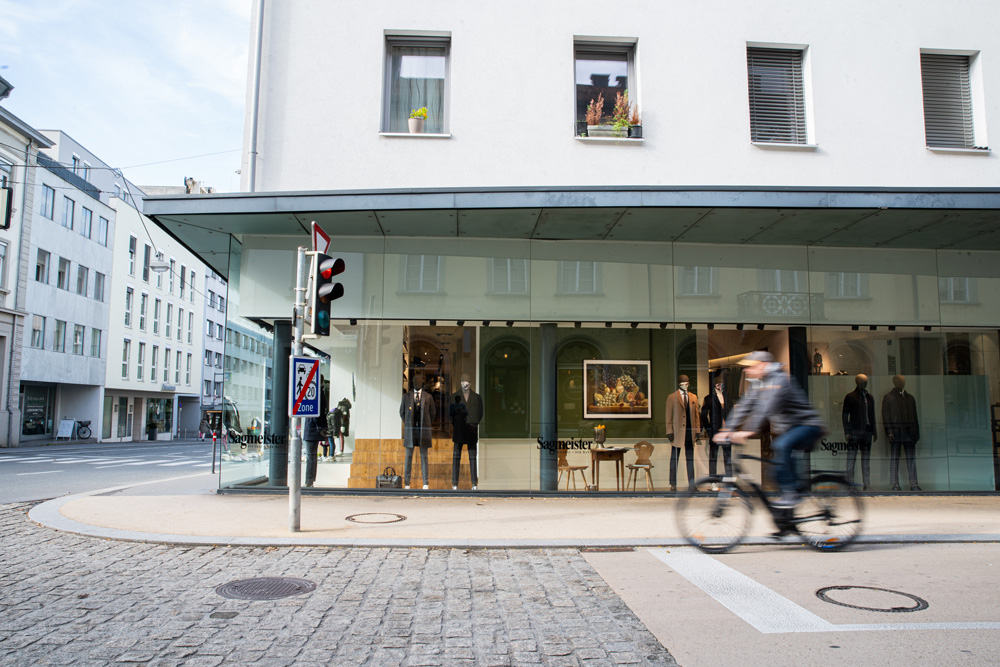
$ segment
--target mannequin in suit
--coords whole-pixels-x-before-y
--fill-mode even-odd
[[[896,374],[893,378],[894,388],[882,398],[882,416],[883,426],[890,444],[890,482],[894,491],[901,490],[898,478],[898,467],[901,448],[906,451],[907,468],[911,491],[920,491],[917,476],[915,453],[915,446],[919,439],[919,428],[915,398],[905,391],[905,377]]]
[[[863,490],[870,490],[870,456],[872,444],[876,439],[874,398],[867,392],[868,378],[863,374],[859,374],[855,377],[856,389],[845,396],[843,403],[842,415],[845,438],[848,446],[846,468],[846,476],[853,485],[855,476],[855,465],[858,453],[860,450],[863,485]]]
[[[449,407],[449,414],[453,427],[453,440],[454,446],[452,480],[453,489],[457,490],[460,465],[463,445],[468,448],[472,490],[477,490],[478,486],[477,461],[478,427],[483,417],[484,410],[481,396],[472,390],[469,374],[462,374],[460,388],[453,396],[452,403]]]
[[[424,490],[429,488],[428,450],[432,445],[432,437],[433,419],[435,408],[433,399],[424,386],[424,376],[416,376],[412,389],[404,393],[400,409],[400,417],[403,422],[403,437],[405,450],[404,459],[404,488],[409,488],[412,469],[413,450],[415,446],[419,448]]]
[[[724,391],[724,378],[721,371],[717,371],[714,377],[714,385],[705,397],[702,407],[700,416],[701,424],[707,434],[709,443],[709,475],[716,475],[717,467],[718,452],[721,446],[724,464],[725,475],[730,478],[732,474],[731,444],[719,444],[713,441],[714,436],[724,428],[725,422],[725,416],[729,407]]]
[[[676,491],[678,461],[681,446],[685,451],[689,489],[694,485],[694,449],[695,441],[700,430],[700,415],[697,396],[689,390],[689,377],[681,374],[678,378],[678,390],[669,395],[666,402],[666,438],[672,446],[670,464],[670,490]]]

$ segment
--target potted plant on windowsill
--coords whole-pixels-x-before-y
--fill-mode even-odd
[[[641,120],[637,105],[632,104],[629,121],[628,136],[630,138],[642,138],[642,129]]]
[[[427,118],[428,112],[426,107],[422,107],[418,109],[412,110],[408,120],[408,127],[409,133],[422,133],[424,129],[424,123]]]
[[[613,136],[613,127],[609,124],[602,124],[604,101],[603,94],[599,94],[595,101],[593,98],[588,105],[585,117],[587,125],[587,137],[609,137]]]

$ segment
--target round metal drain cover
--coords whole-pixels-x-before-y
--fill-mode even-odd
[[[816,592],[817,597],[826,602],[851,608],[869,611],[893,613],[915,612],[927,609],[929,605],[925,600],[911,594],[880,588],[864,586],[833,586],[820,589]],[[890,596],[900,596],[914,602],[914,606],[896,607],[881,607],[863,606],[834,599],[827,594],[833,591],[857,591],[863,591],[862,596],[872,598],[870,591],[876,592],[875,597],[879,599],[887,599],[886,593]]]
[[[216,593],[224,597],[232,599],[255,600],[273,600],[309,592],[315,590],[316,586],[313,582],[303,579],[283,577],[265,577],[233,581],[215,588]]]
[[[391,523],[404,521],[407,517],[403,515],[392,513],[360,513],[352,515],[346,517],[346,520],[357,523],[372,524]]]

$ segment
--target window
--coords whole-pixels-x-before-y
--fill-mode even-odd
[[[61,225],[71,230],[74,229],[75,205],[74,200],[67,196],[64,196],[64,205]]]
[[[90,163],[84,161],[83,165],[83,173],[82,175],[84,179],[89,182],[90,175],[92,167]]]
[[[182,352],[177,350],[176,354],[175,375],[174,384],[179,386],[180,382],[180,378],[182,359]]]
[[[133,236],[129,236],[129,243],[128,255],[129,263],[129,275],[134,276],[135,274],[136,251],[137,239]]]
[[[99,272],[95,272],[94,293],[93,298],[99,301],[103,302],[105,282],[105,275]]]
[[[217,368],[222,368],[222,361],[223,355],[220,353],[216,352],[215,354],[214,352],[215,366]]]
[[[192,356],[189,352],[186,356],[186,362],[185,383],[187,387],[191,385]]]
[[[45,323],[47,318],[37,315],[33,315],[30,344],[31,348],[44,349]]]
[[[209,290],[207,293],[208,304],[209,308],[215,309],[216,305],[216,296],[213,291]]]
[[[140,342],[138,344],[137,357],[137,365],[136,380],[142,381],[144,373],[143,371],[146,343]]]
[[[826,283],[825,298],[843,298],[847,299],[856,298],[868,298],[868,274],[853,272],[831,272],[826,274]]]
[[[205,366],[211,366],[212,360],[212,352],[207,350],[206,350],[204,354],[205,356]]]
[[[758,286],[759,291],[794,293],[807,291],[805,271],[770,269],[758,269]]]
[[[803,90],[803,49],[747,47],[747,53],[751,138],[752,142],[769,143],[808,144],[806,120],[805,97]]]
[[[154,344],[151,349],[151,362],[150,366],[151,370],[150,375],[150,381],[155,383],[157,379],[157,367],[159,347]]]
[[[557,294],[600,294],[600,267],[597,262],[589,261],[558,261],[558,279]]]
[[[439,277],[440,257],[431,255],[406,255],[404,261],[403,292],[439,292]]]
[[[0,241],[0,288],[5,288],[7,283],[6,279],[7,263],[7,252],[8,246],[6,242]]]
[[[209,338],[213,338],[214,324],[211,319],[206,319],[206,336]]]
[[[56,320],[55,325],[55,330],[53,350],[60,352],[65,352],[66,322],[60,320]]]
[[[130,340],[125,339],[123,343],[122,373],[122,379],[128,379],[128,368],[130,360]]]
[[[157,298],[154,302],[153,317],[153,325],[152,329],[154,335],[159,333],[159,328],[161,305],[161,300]]]
[[[488,291],[492,294],[528,294],[527,261],[523,259],[514,259],[492,258],[490,262],[490,270]]]
[[[221,312],[225,312],[225,299],[220,295],[218,298],[218,310]]]
[[[114,186],[114,196],[118,198],[121,198],[121,185],[116,183]]]
[[[126,291],[124,325],[131,328],[133,297],[133,288],[127,286]]]
[[[682,266],[681,271],[681,280],[680,295],[685,296],[712,296],[718,294],[718,286],[717,271],[714,267],[698,266]]]
[[[73,354],[82,355],[84,354],[84,347],[85,327],[81,325],[74,325],[73,340]]]
[[[214,382],[214,398],[221,398],[222,394],[222,390],[223,382]]]
[[[91,330],[91,343],[90,356],[97,358],[101,357],[101,352],[102,330],[93,328]]]
[[[109,220],[103,217],[99,217],[99,228],[98,241],[101,245],[106,247],[108,244],[108,240]]]
[[[89,274],[89,269],[81,265],[78,265],[78,273],[77,278],[76,293],[80,295],[86,296],[88,292]]]
[[[383,113],[382,132],[408,133],[408,117],[413,109],[427,108],[427,116],[424,125],[424,133],[441,134],[446,132],[446,116],[445,111],[450,37],[386,37],[385,109]]]
[[[142,278],[144,282],[149,282],[150,261],[151,257],[151,248],[149,245],[145,245],[144,250],[144,256],[142,274]]]
[[[191,303],[194,303],[195,295],[195,272],[193,269],[190,273],[190,280],[189,287],[190,285],[189,294],[189,299]]]
[[[169,383],[170,368],[171,352],[171,348],[165,348],[164,353],[163,383],[165,384]]]
[[[602,115],[610,118],[618,93],[625,94],[629,88],[630,75],[634,67],[635,44],[626,44],[611,42],[575,42],[574,49],[576,107],[576,121],[585,121],[588,105],[599,97],[603,97]]]
[[[169,339],[172,326],[172,321],[173,305],[168,302],[166,312],[166,320],[165,324],[164,335]]]
[[[139,324],[139,328],[142,332],[146,330],[146,318],[148,303],[148,295],[144,293],[140,295]]]
[[[91,238],[93,212],[89,209],[85,207],[82,207],[82,221],[80,233],[87,238]]]
[[[206,396],[210,396],[211,394],[212,385],[211,381],[207,380],[204,380],[204,395]]]
[[[930,147],[967,149],[983,148],[976,145],[972,98],[973,94],[970,79],[970,65],[973,59],[968,55],[956,55],[921,53],[921,67],[926,145]]]
[[[42,202],[41,213],[43,217],[54,221],[54,213],[55,191],[53,188],[43,184],[42,189]]]
[[[182,301],[185,297],[186,279],[186,267],[182,264],[180,268],[179,281],[179,296]]]
[[[63,258],[59,259],[57,278],[57,287],[69,291],[70,273],[70,260]]]
[[[163,271],[156,271],[156,287],[162,289],[163,285]],[[158,262],[164,261],[164,257],[162,253],[156,253],[155,257]]]
[[[220,324],[216,324],[216,337],[220,340],[224,339],[223,338],[223,326]]]
[[[176,337],[178,341],[182,341],[182,333],[184,314],[184,310],[179,308],[178,310],[178,314],[176,332]]]
[[[188,315],[187,338],[187,343],[190,344],[192,343],[193,335],[193,323],[194,313],[189,311]]]
[[[974,278],[964,277],[939,277],[939,289],[940,301],[943,303],[972,303],[976,301],[976,282]]]
[[[71,158],[71,165],[73,174],[79,174],[81,169],[81,161],[78,156],[74,154]]]
[[[49,274],[49,262],[50,254],[46,251],[39,249],[37,255],[35,278],[35,280],[43,283],[48,284]]]
[[[175,273],[175,269],[176,263],[174,259],[169,260],[169,269],[168,290],[170,294],[173,294],[174,289]]]

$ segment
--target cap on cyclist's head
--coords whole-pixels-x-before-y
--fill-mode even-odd
[[[760,363],[774,363],[774,357],[769,352],[758,350],[747,355],[738,362],[738,365],[745,366],[754,366]]]

